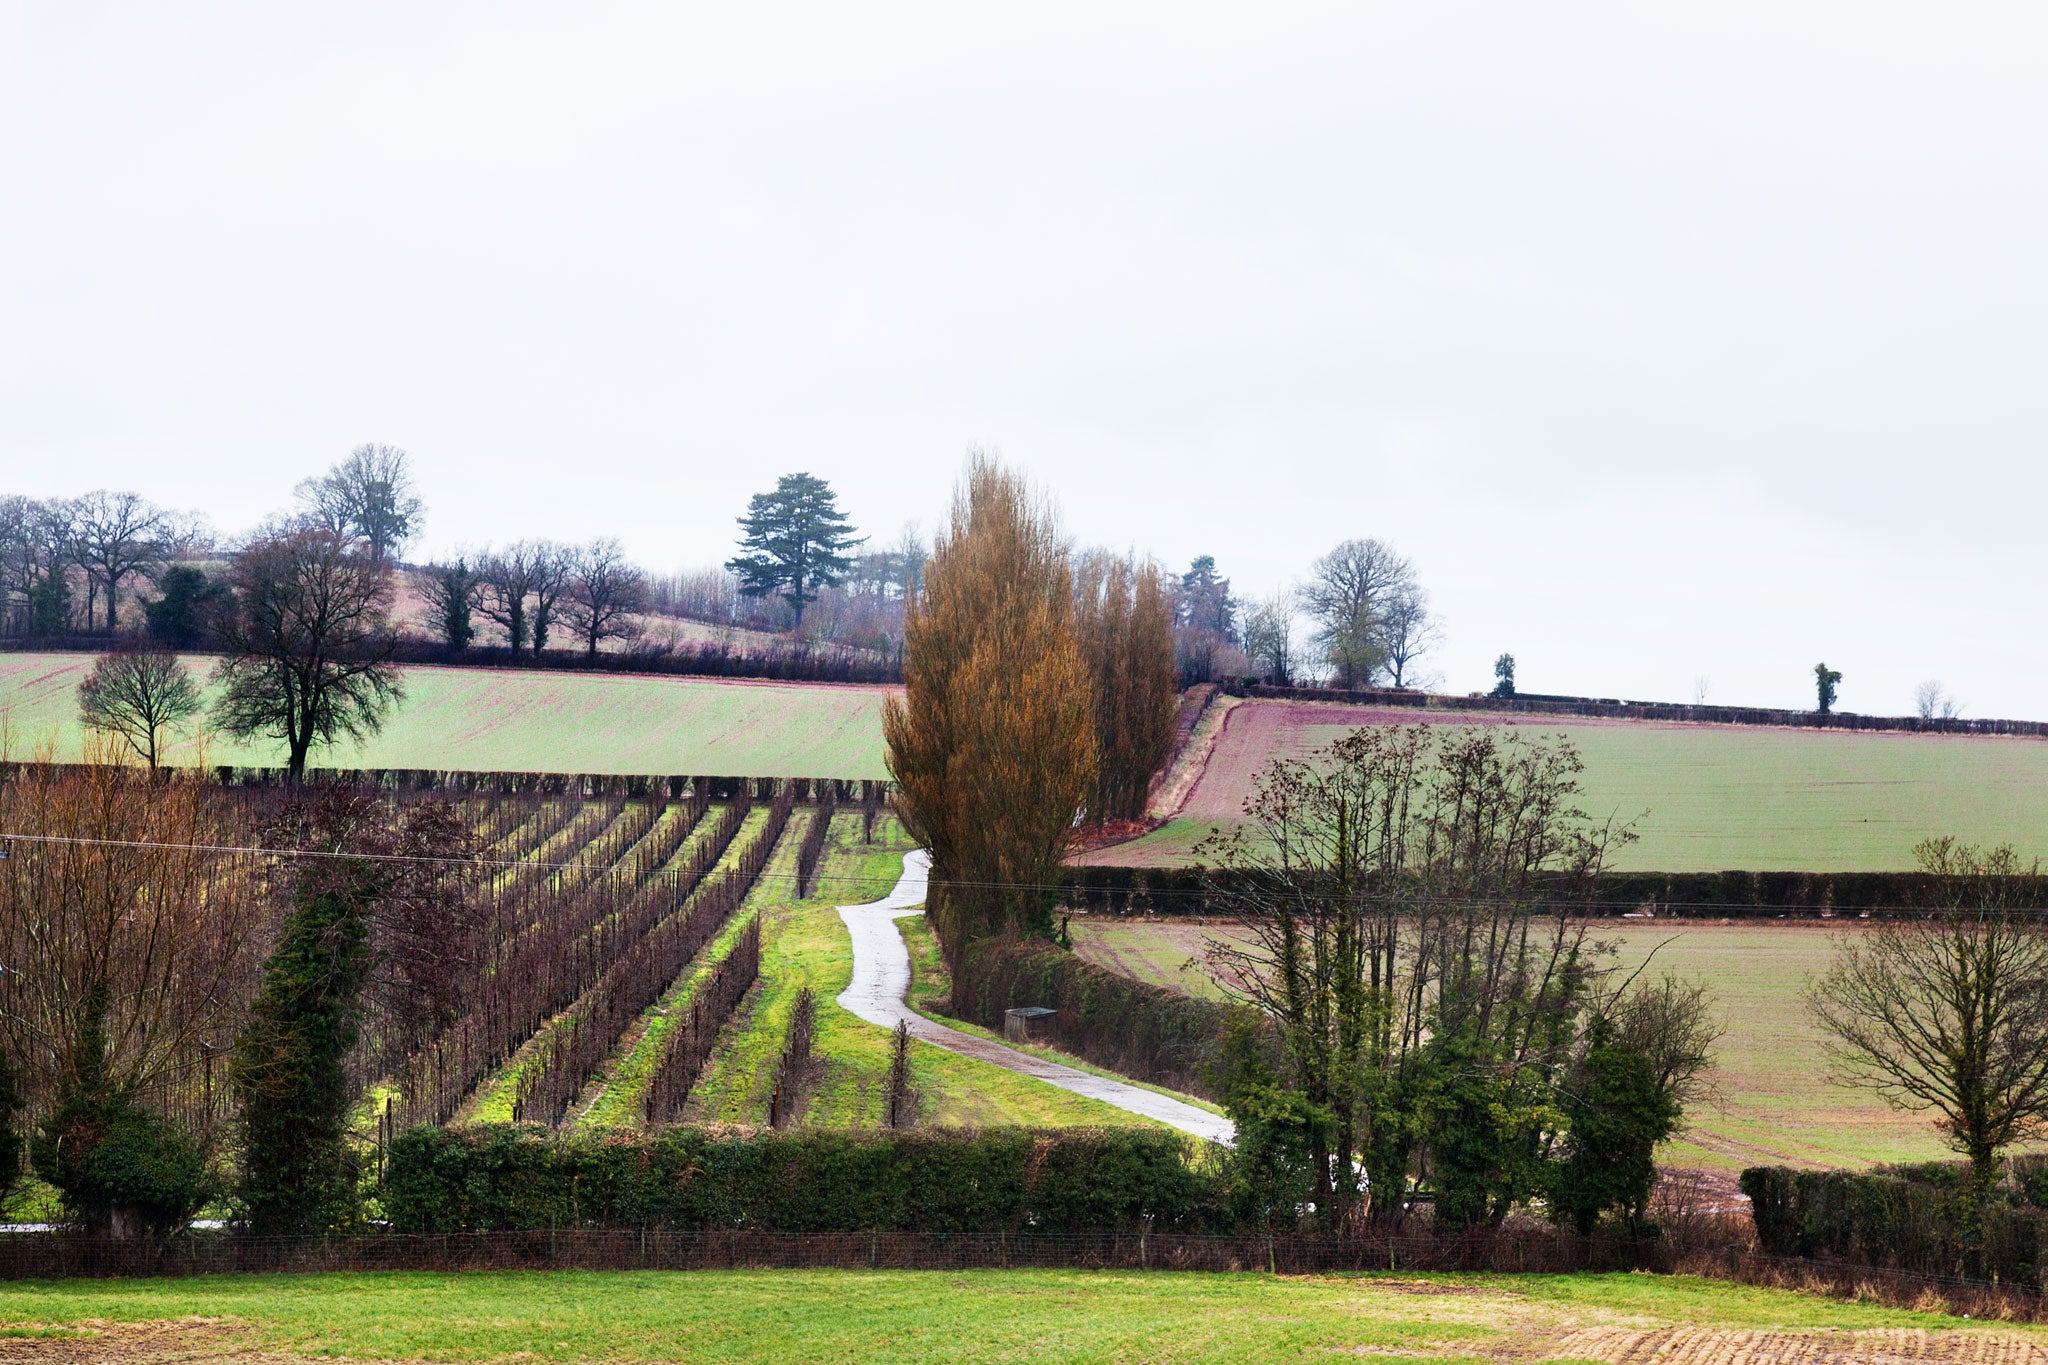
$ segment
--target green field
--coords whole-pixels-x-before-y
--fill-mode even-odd
[[[1807,978],[1825,971],[1832,952],[1830,931],[1817,927],[1768,924],[1725,925],[1670,922],[1653,926],[1604,922],[1593,933],[1616,944],[1615,965],[1630,971],[1655,949],[1655,968],[1708,981],[1727,1029],[1718,1050],[1717,1100],[1688,1115],[1688,1131],[1660,1155],[1667,1164],[1730,1171],[1757,1164],[1837,1167],[1934,1158],[1947,1154],[1927,1115],[1895,1112],[1870,1093],[1828,1084],[1820,1035],[1807,1014],[1800,994]],[[1229,927],[1166,920],[1126,921],[1076,918],[1071,925],[1077,950],[1086,958],[1141,979],[1212,997],[1222,995],[1197,962],[1205,939],[1229,934]]]
[[[359,746],[346,743],[314,752],[313,766],[499,771],[885,779],[879,714],[888,688],[692,679],[637,675],[410,666],[402,669],[407,693],[379,735]],[[0,714],[4,712],[12,754],[23,758],[52,743],[59,758],[76,758],[84,735],[76,719],[76,689],[94,657],[75,653],[0,653]],[[240,744],[212,736],[205,743],[208,761],[263,766],[284,763],[282,743]],[[203,678],[212,661],[195,656],[187,662]],[[170,761],[190,762],[195,749],[187,742]]]
[[[2048,1331],[1676,1276],[1335,1276],[1057,1271],[808,1271],[383,1273],[12,1284],[0,1289],[0,1358],[131,1362],[234,1358],[477,1361],[931,1362],[1280,1361],[1325,1358],[1365,1361],[1664,1361],[2033,1360]]]
[[[1984,843],[2010,842],[2025,852],[2048,854],[2048,740],[1665,723],[1476,715],[1476,722],[1515,724],[1530,734],[1567,734],[1585,759],[1580,805],[1594,820],[1631,823],[1639,837],[1613,860],[1623,870],[1689,871],[1744,870],[1874,871],[1910,869],[1914,844],[1942,832]],[[1413,721],[1417,715],[1331,704],[1251,701],[1233,708],[1214,753],[1179,817],[1144,839],[1091,854],[1085,861],[1113,865],[1177,865],[1191,861],[1195,845],[1212,827],[1237,820],[1259,767],[1272,757],[1300,758],[1368,722]]]
[[[1456,713],[1455,723],[1506,723],[1570,737],[1586,759],[1581,804],[1595,819],[1631,823],[1639,837],[1613,860],[1622,870],[1874,870],[1908,869],[1916,842],[1941,832],[2048,854],[2048,740],[1595,720]],[[315,766],[612,773],[887,778],[879,716],[888,688],[418,666],[404,669],[408,695],[376,738],[315,752]],[[1184,865],[1210,828],[1237,820],[1256,773],[1271,757],[1299,757],[1364,723],[1413,722],[1421,713],[1317,703],[1250,701],[1233,706],[1215,747],[1178,816],[1146,838],[1088,854],[1083,861],[1115,865]],[[81,752],[74,691],[92,656],[61,653],[0,653],[0,708],[11,753],[24,757],[49,744],[61,758]],[[282,745],[209,739],[204,747],[212,763],[281,764]],[[189,762],[195,751],[187,742],[173,758]]]

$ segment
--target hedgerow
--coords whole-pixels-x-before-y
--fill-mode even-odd
[[[395,1232],[432,1233],[571,1227],[629,1227],[678,1231],[740,1229],[790,1233],[913,1231],[939,1236],[1008,1231],[1064,1233],[1150,1226],[1158,1230],[1204,1231],[1216,1226],[1220,1178],[1195,1168],[1188,1145],[1176,1135],[1145,1129],[835,1131],[795,1130],[753,1132],[674,1126],[652,1137],[619,1132],[550,1134],[525,1126],[481,1126],[449,1129],[417,1128],[397,1138],[390,1151],[384,1206]]]

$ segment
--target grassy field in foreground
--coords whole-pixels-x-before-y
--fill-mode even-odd
[[[895,885],[910,846],[893,818],[882,821],[875,846],[863,845],[860,812],[846,811],[833,818],[814,896],[797,900],[794,880],[797,840],[787,835],[741,913],[760,913],[764,926],[760,985],[747,997],[692,1095],[684,1114],[691,1121],[765,1124],[776,1066],[798,989],[809,983],[816,996],[814,1055],[821,1061],[819,1080],[801,1118],[808,1125],[875,1128],[882,1121],[891,1034],[841,1009],[835,999],[852,978],[851,939],[836,906],[879,899]],[[1116,1126],[1148,1122],[1120,1109],[924,1043],[912,1044],[913,1084],[922,1095],[920,1121],[934,1125]]]
[[[1271,1277],[1255,1274],[999,1271],[563,1272],[327,1275],[17,1284],[0,1288],[0,1330],[19,1352],[43,1341],[64,1359],[161,1360],[265,1351],[288,1357],[468,1361],[1198,1361],[1289,1361],[1321,1355],[1368,1361],[1788,1360],[1899,1358],[1950,1360],[2032,1359],[2048,1332],[1688,1278],[1640,1275]]]
[[[1632,822],[1639,837],[1612,860],[1617,869],[1662,871],[1767,870],[1909,870],[1914,844],[1931,835],[1952,833],[1974,842],[2012,842],[2025,853],[2048,853],[2048,740],[1484,715],[1460,716],[1460,723],[1512,723],[1532,735],[1567,734],[1585,759],[1580,804],[1596,821]],[[1233,708],[1207,767],[1179,817],[1143,839],[1092,854],[1085,861],[1117,865],[1178,865],[1192,860],[1195,845],[1213,826],[1236,821],[1259,768],[1272,757],[1300,758],[1369,721],[1414,721],[1412,714],[1328,704],[1250,701]]]
[[[359,746],[345,743],[314,752],[314,766],[599,773],[885,778],[879,714],[887,688],[746,682],[635,675],[408,666],[402,670],[407,693],[379,735]],[[0,700],[15,757],[26,757],[46,742],[55,744],[59,758],[75,758],[80,750],[76,689],[95,656],[75,653],[0,653]],[[284,763],[282,744],[239,744],[211,736],[206,744],[208,762],[264,766]],[[203,679],[213,660],[195,655],[186,661]],[[193,751],[189,742],[173,752],[171,762],[189,762]]]
[[[1719,1046],[1718,1101],[1693,1112],[1685,1137],[1669,1145],[1661,1158],[1674,1164],[1730,1169],[1765,1163],[1842,1167],[1946,1156],[1928,1116],[1894,1111],[1871,1093],[1828,1084],[1819,1033],[1808,1016],[1800,994],[1807,978],[1825,971],[1832,951],[1830,932],[1820,927],[1773,924],[1723,925],[1665,921],[1655,925],[1606,922],[1593,932],[1616,943],[1615,964],[1631,970],[1655,949],[1656,968],[1706,980],[1714,991],[1727,1031]],[[1087,959],[1149,981],[1212,997],[1221,995],[1197,962],[1204,939],[1228,932],[1227,927],[1178,922],[1077,919],[1071,924],[1077,950]]]

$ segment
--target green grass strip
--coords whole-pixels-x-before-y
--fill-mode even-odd
[[[1621,1345],[1655,1354],[1655,1334],[1679,1327],[1727,1336],[1695,1341],[1689,1360],[1751,1358],[1754,1331],[1812,1334],[1806,1343],[1778,1343],[1785,1359],[1851,1359],[1902,1354],[1885,1337],[1844,1337],[1839,1333],[1925,1331],[1931,1337],[1912,1351],[1929,1359],[2012,1359],[2048,1340],[2044,1329],[1971,1323],[1957,1318],[1678,1276],[1333,1275],[1327,1276],[1063,1270],[946,1272],[781,1270],[772,1271],[375,1273],[14,1283],[0,1288],[0,1329],[22,1337],[88,1332],[92,1359],[244,1356],[462,1361],[951,1362],[1223,1361],[1569,1359],[1569,1333],[1600,1328],[1605,1360]]]

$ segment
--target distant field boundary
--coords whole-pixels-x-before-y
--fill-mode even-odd
[[[726,649],[714,644],[655,649],[640,647],[598,654],[594,660],[579,649],[546,650],[537,658],[525,652],[515,657],[506,646],[472,646],[458,654],[433,641],[401,638],[392,661],[402,664],[531,671],[549,671],[767,680],[772,681],[893,686],[902,684],[901,666],[875,658],[871,653],[839,647],[794,648],[787,652]],[[114,636],[0,640],[0,652],[104,654],[121,642]]]
[[[1684,918],[1810,918],[1908,914],[1937,903],[1941,880],[1918,872],[1819,873],[1754,871],[1694,873],[1616,872],[1601,874],[1583,911],[1594,916],[1637,914]],[[1211,879],[1194,868],[1071,866],[1062,871],[1062,904],[1094,914],[1170,917],[1213,916],[1230,912],[1212,890]],[[2018,904],[2048,911],[2048,877],[2015,878]],[[1214,882],[1228,886],[1228,874],[1214,874]]]
[[[1759,726],[1964,735],[2048,737],[2048,722],[1994,719],[1891,717],[1764,708],[1733,707],[1525,694],[1510,698],[1447,695],[1388,689],[1351,690],[1238,684],[1225,685],[1231,695],[1247,698],[1327,702],[1436,711],[1485,712]]]
[[[733,800],[750,794],[754,800],[769,801],[786,788],[793,788],[798,802],[851,801],[878,803],[885,800],[893,784],[870,779],[756,777],[740,775],[639,775],[418,769],[308,768],[305,781],[369,786],[396,792],[426,795],[519,795],[684,800],[708,785],[712,800]],[[288,784],[287,768],[243,765],[216,765],[204,769],[170,768],[164,771],[190,773],[201,770],[210,781],[233,787],[280,787]],[[86,772],[96,765],[24,762],[0,762],[0,781],[27,771]]]

